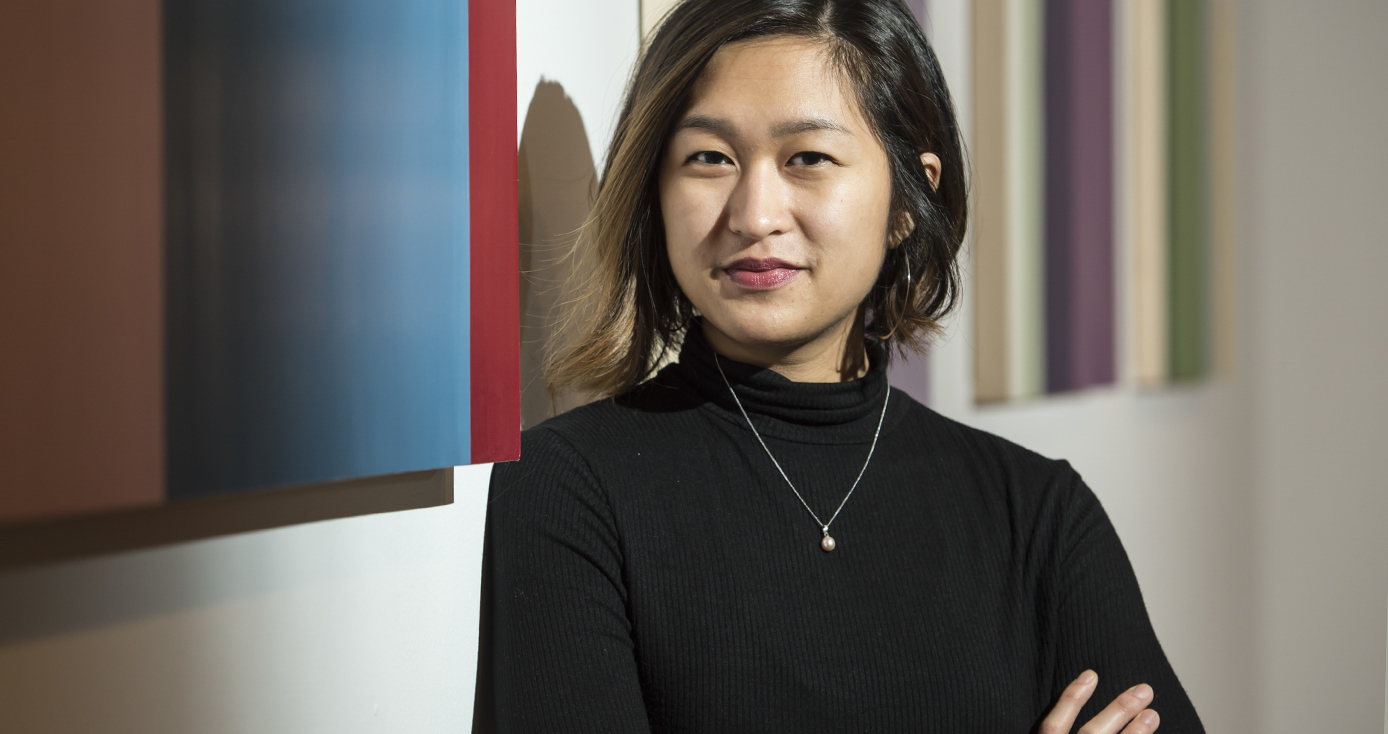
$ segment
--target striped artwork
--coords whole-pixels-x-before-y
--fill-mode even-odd
[[[140,194],[162,221],[162,258],[141,258],[150,277],[129,281],[128,294],[152,302],[121,328],[157,336],[119,366],[163,390],[126,405],[118,422],[85,415],[79,405],[37,448],[43,458],[0,455],[0,483],[26,488],[0,499],[0,522],[244,490],[512,459],[519,455],[519,401],[514,4],[436,0],[361,0],[335,4],[306,0],[166,0],[140,19],[150,27],[131,31],[155,61],[138,69],[161,94],[139,98],[154,105],[132,136],[162,139],[163,169]],[[102,488],[86,477],[34,483],[32,467],[76,460],[123,424],[155,427],[135,458],[143,469]],[[66,313],[101,313],[115,296],[88,289],[60,293]],[[40,388],[57,395],[103,368],[99,355]],[[99,219],[110,215],[95,200],[71,202],[68,216]],[[87,234],[70,246],[75,260],[113,245]],[[52,245],[38,229],[22,243],[39,251]],[[57,142],[36,165],[50,166],[65,153]],[[45,406],[36,399],[33,413],[4,416],[4,422],[33,420]],[[53,340],[37,337],[17,349],[50,350]],[[5,318],[43,318],[44,303]],[[47,328],[67,329],[62,320],[45,319]]]
[[[1111,384],[1118,381],[1122,331],[1130,331],[1134,339],[1133,372],[1141,385],[1198,379],[1209,371],[1211,335],[1209,136],[1207,4],[1202,0],[979,0],[973,3],[974,184],[973,254],[975,338],[975,400],[988,403]],[[1131,321],[1120,325],[1122,289],[1131,289]],[[1119,262],[1131,260],[1130,279],[1119,279]]]

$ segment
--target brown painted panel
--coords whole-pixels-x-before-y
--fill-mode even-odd
[[[159,0],[6,0],[0,4],[0,258],[0,522],[158,501],[163,495],[161,85]]]

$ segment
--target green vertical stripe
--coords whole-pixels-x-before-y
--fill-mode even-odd
[[[1197,379],[1207,373],[1208,355],[1207,329],[1208,317],[1207,289],[1208,211],[1206,76],[1206,10],[1204,0],[1168,0],[1169,187],[1170,261],[1170,339],[1169,364],[1173,381]]]

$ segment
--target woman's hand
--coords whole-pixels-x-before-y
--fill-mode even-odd
[[[1149,734],[1157,729],[1160,723],[1158,713],[1145,707],[1153,700],[1153,690],[1145,683],[1133,687],[1118,696],[1113,702],[1081,728],[1079,734]],[[1086,670],[1064,690],[1051,712],[1043,721],[1039,729],[1039,734],[1069,734],[1076,717],[1095,689],[1098,676],[1091,670]]]

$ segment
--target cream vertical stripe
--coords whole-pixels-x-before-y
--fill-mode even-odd
[[[1007,0],[1005,22],[1005,145],[1007,188],[1007,257],[1009,262],[1007,311],[1009,348],[1008,394],[1014,398],[1042,394],[1045,385],[1044,202],[1044,4],[1035,0]]]
[[[973,289],[975,400],[979,402],[1005,401],[1009,395],[1008,289],[1008,197],[1006,156],[1005,49],[1004,17],[1008,0],[975,0],[973,7],[974,134],[972,144],[972,176],[973,209],[971,213]]]
[[[1132,198],[1133,226],[1136,353],[1136,373],[1139,383],[1145,386],[1156,386],[1166,382],[1168,373],[1168,268],[1166,82],[1166,16],[1164,0],[1132,0],[1131,11],[1125,14],[1130,24],[1125,35],[1132,49],[1129,76],[1132,92],[1131,138],[1133,143],[1128,191]]]

